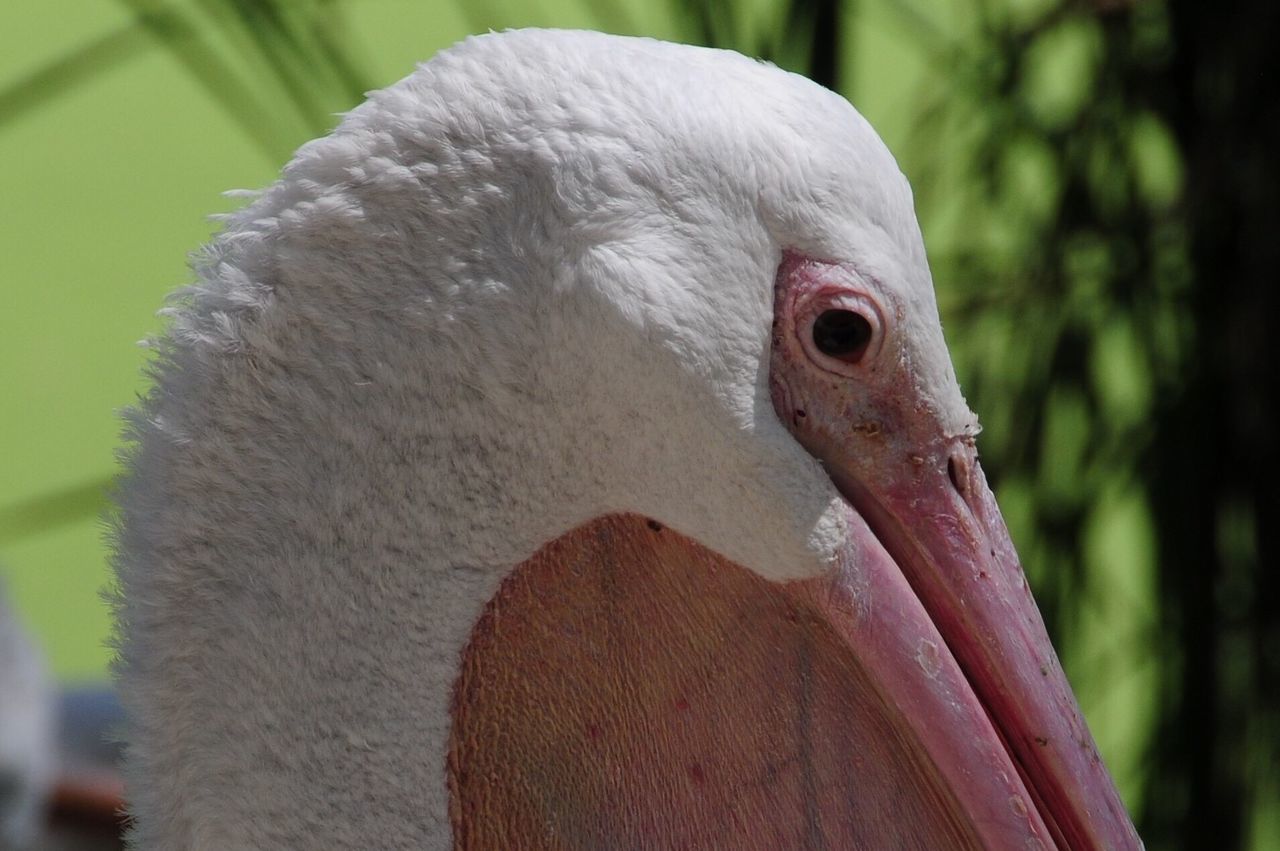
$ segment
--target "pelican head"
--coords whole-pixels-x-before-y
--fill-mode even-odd
[[[121,685],[132,719],[128,770],[137,848],[660,848],[922,847],[1122,849],[1139,845],[1053,653],[976,456],[977,419],[964,402],[946,350],[909,186],[873,129],[844,99],[802,78],[729,52],[578,32],[518,31],[467,39],[354,110],[331,135],[302,147],[275,184],[234,215],[197,263],[198,281],[172,306],[151,393],[133,416],[132,474],[120,493]]]

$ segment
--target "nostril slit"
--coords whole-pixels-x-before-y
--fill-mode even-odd
[[[954,455],[948,458],[947,468],[948,476],[954,488],[963,496],[966,494],[966,490],[962,483],[963,479],[961,473],[960,466]]]

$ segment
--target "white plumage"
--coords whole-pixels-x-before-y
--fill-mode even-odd
[[[35,838],[44,819],[46,798],[53,785],[57,764],[54,735],[56,705],[53,684],[42,656],[5,599],[4,588],[0,584],[0,849],[23,849]]]

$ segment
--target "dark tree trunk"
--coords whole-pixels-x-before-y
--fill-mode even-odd
[[[1181,146],[1188,178],[1185,199],[1194,286],[1184,362],[1191,367],[1180,391],[1162,400],[1147,466],[1160,543],[1163,646],[1176,649],[1163,681],[1168,712],[1161,722],[1146,805],[1145,833],[1153,845],[1191,849],[1237,849],[1246,841],[1259,772],[1280,760],[1280,569],[1276,562],[1278,459],[1276,440],[1276,356],[1266,345],[1280,311],[1280,85],[1276,75],[1279,7],[1271,2],[1206,3],[1201,0],[1168,0],[1173,52],[1166,115]]]

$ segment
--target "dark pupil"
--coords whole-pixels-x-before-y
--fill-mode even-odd
[[[818,350],[831,357],[847,361],[855,361],[860,358],[871,338],[872,329],[868,320],[858,313],[847,310],[834,309],[825,311],[816,318],[813,327],[813,341]]]

